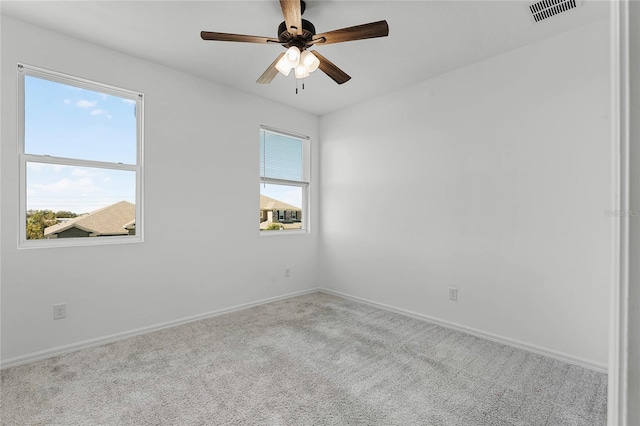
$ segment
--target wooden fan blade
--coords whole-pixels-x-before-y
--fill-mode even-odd
[[[382,21],[374,22],[336,30],[320,34],[316,34],[313,38],[313,43],[326,44],[338,43],[342,42],[388,36],[389,30],[387,22],[384,20]]]
[[[316,51],[311,52],[320,60],[319,68],[332,79],[338,84],[342,84],[350,80],[352,78],[330,61]]]
[[[269,84],[275,77],[279,72],[276,68],[276,65],[281,58],[283,57],[286,52],[282,52],[264,72],[257,81],[258,84]]]
[[[238,42],[257,43],[279,43],[278,39],[266,37],[247,35],[235,34],[212,32],[205,31],[201,31],[201,37],[203,40],[226,41]]]
[[[287,30],[293,35],[301,34],[302,32],[301,4],[300,0],[280,0],[281,7],[284,17],[285,22],[287,26]]]

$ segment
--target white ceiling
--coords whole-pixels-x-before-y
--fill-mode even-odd
[[[319,70],[306,79],[305,90],[295,94],[296,82],[292,72],[289,77],[278,75],[270,85],[257,85],[255,81],[283,49],[278,45],[202,41],[199,35],[200,30],[277,37],[277,27],[283,19],[278,1],[5,1],[0,2],[3,14],[183,71],[316,114],[321,115],[511,50],[608,16],[608,1],[584,0],[579,8],[536,24],[530,18],[525,2],[516,0],[490,1],[359,1],[309,0],[303,17],[314,24],[318,33],[365,23],[386,19],[390,29],[388,37],[315,47],[323,55],[353,77],[340,87]]]

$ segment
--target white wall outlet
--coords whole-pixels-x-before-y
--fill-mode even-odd
[[[457,301],[458,295],[458,289],[453,287],[450,287],[449,290],[449,300],[456,301]]]
[[[289,278],[291,275],[291,270],[290,268],[286,268],[284,271],[284,276],[285,278]]]
[[[67,307],[66,303],[62,303],[64,304],[59,304],[53,305],[53,318],[54,320],[66,318],[66,307]]]

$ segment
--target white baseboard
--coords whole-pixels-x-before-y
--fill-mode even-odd
[[[57,347],[12,358],[0,362],[0,369],[9,368],[53,357],[118,341],[135,336],[172,327],[229,313],[242,310],[261,305],[294,297],[320,291],[318,288],[313,288],[278,296],[272,297],[217,310],[202,314],[196,315],[128,331]]]
[[[605,364],[574,356],[547,348],[531,344],[458,324],[426,315],[395,307],[381,303],[329,289],[323,288],[319,288],[318,290],[325,293],[367,304],[379,308],[443,326],[444,327],[469,334],[509,346],[524,350],[571,364],[602,373],[607,373],[607,365]]]
[[[458,324],[370,300],[325,288],[318,287],[238,305],[180,319],[102,337],[79,342],[4,360],[0,364],[0,369],[13,367],[73,352],[114,342],[135,336],[221,315],[269,303],[316,292],[321,292],[363,303],[379,308],[421,320],[426,321],[479,337],[555,359],[592,370],[604,373],[608,371],[606,365],[553,350]]]

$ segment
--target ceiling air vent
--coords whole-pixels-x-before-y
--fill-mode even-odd
[[[564,12],[574,9],[579,6],[580,0],[542,0],[531,4],[528,7],[532,15],[533,20],[537,23]]]

